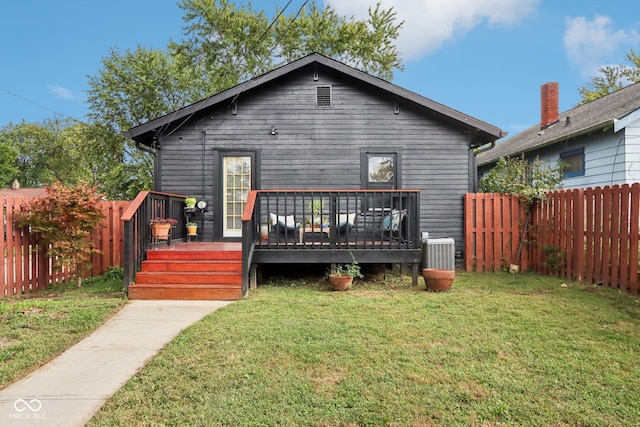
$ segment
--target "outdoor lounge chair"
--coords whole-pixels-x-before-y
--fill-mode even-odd
[[[353,228],[355,224],[356,212],[345,214],[340,214],[336,215],[336,225],[338,234],[343,234],[347,232]]]
[[[301,224],[295,221],[295,215],[289,215],[281,216],[273,213],[269,213],[270,217],[272,229],[276,234],[283,234],[286,239],[296,239],[296,233],[299,229]]]
[[[349,233],[355,225],[356,215],[358,214],[355,212],[345,214],[337,214],[336,217],[336,223],[335,221],[336,226],[337,236],[343,236],[347,241]]]
[[[403,222],[407,214],[406,209],[401,210],[397,209],[393,209],[388,215],[384,216],[381,222],[379,232],[384,240],[390,240],[402,243],[407,243],[403,235],[402,228]]]

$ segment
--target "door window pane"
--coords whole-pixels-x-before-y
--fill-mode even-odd
[[[224,158],[225,183],[226,183],[225,193],[224,214],[224,236],[240,236],[242,227],[242,215],[251,187],[251,157],[234,157],[230,156]]]

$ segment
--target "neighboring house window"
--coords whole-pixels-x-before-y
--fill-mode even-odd
[[[561,153],[560,154],[560,160],[565,164],[564,173],[564,178],[576,177],[577,176],[582,176],[585,174],[584,159],[584,148],[577,149]]]
[[[394,151],[381,151],[363,150],[361,154],[361,179],[364,189],[369,190],[392,190],[397,189],[397,184],[399,181],[399,153]],[[389,208],[385,205],[391,196],[386,197],[371,197],[367,205],[367,209],[376,208]]]

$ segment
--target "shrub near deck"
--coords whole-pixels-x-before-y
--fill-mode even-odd
[[[358,282],[348,294],[331,292],[326,280],[309,278],[293,280],[280,279],[277,284],[260,287],[244,300],[229,305],[182,333],[106,404],[89,425],[394,425],[633,425],[640,417],[637,386],[640,382],[640,305],[635,298],[609,290],[563,281],[556,278],[527,275],[459,273],[450,293],[431,293],[409,284],[410,279],[390,276]]]

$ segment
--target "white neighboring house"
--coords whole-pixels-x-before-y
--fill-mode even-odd
[[[562,113],[558,113],[558,83],[545,83],[541,88],[541,123],[515,135],[491,149],[481,153],[477,157],[479,178],[491,169],[499,158],[519,156],[523,153],[527,159],[532,160],[538,157],[542,160],[561,160],[568,164],[562,185],[564,189],[583,188],[640,182],[640,83],[633,84],[589,103],[575,107]]]

